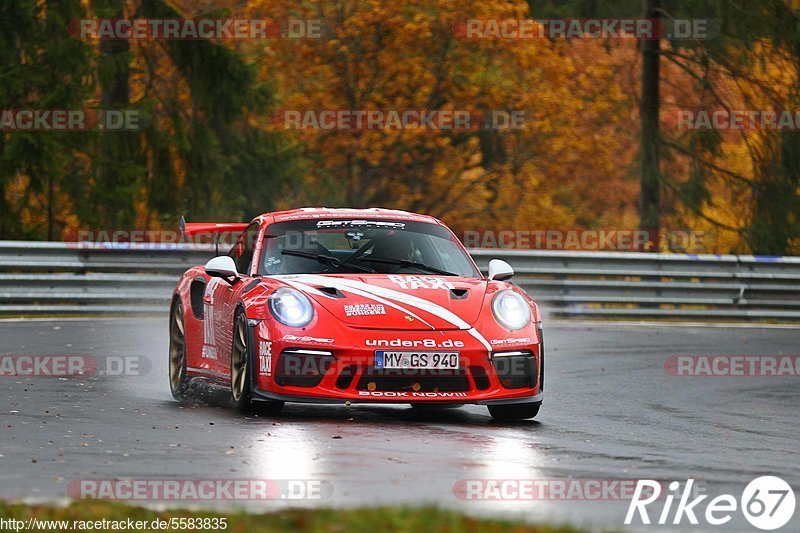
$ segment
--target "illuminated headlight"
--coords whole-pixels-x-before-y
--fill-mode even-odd
[[[314,315],[314,309],[309,299],[302,293],[294,289],[288,288],[280,288],[269,297],[268,304],[271,313],[280,323],[292,327],[304,327],[311,321]]]
[[[523,328],[529,324],[531,319],[531,311],[529,306],[522,296],[515,292],[510,290],[500,291],[493,299],[492,304],[492,310],[496,320],[503,326],[510,330],[517,330]]]

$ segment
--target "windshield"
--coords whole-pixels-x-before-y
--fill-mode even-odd
[[[430,223],[389,220],[317,219],[275,223],[267,228],[259,268],[260,275],[344,273],[409,273],[474,277],[481,277],[469,257],[452,233],[444,227]]]

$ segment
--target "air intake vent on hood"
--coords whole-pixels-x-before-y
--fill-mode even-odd
[[[329,296],[337,298],[346,298],[346,295],[336,288],[332,287],[319,287],[318,290]]]
[[[450,289],[451,297],[454,299],[466,299],[468,296],[469,290],[467,289],[459,289],[453,288],[455,289]]]

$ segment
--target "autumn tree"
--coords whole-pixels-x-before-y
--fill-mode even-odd
[[[90,73],[89,50],[86,44],[70,38],[65,31],[69,20],[82,15],[81,1],[77,0],[47,1],[21,0],[6,0],[0,4],[0,108],[7,110],[81,108],[89,92],[83,80]],[[6,131],[0,133],[0,185],[3,193],[0,197],[0,237],[5,238],[54,238],[58,236],[57,226],[68,211],[62,204],[63,188],[80,172],[79,165],[72,157],[72,153],[94,140],[92,133],[84,137],[67,132]]]
[[[256,79],[256,66],[226,41],[103,40],[84,41],[68,34],[69,21],[85,18],[188,18],[199,15],[215,18],[232,15],[227,9],[209,13],[182,12],[162,0],[23,1],[11,0],[0,7],[3,45],[0,96],[5,109],[126,109],[141,112],[143,129],[136,131],[50,132],[13,132],[0,135],[0,177],[4,193],[0,200],[0,236],[58,238],[64,228],[89,227],[116,228],[143,228],[174,227],[180,213],[195,218],[246,218],[275,206],[274,184],[288,180],[296,158],[280,136],[251,126],[251,115],[269,112],[274,89]]]
[[[305,130],[284,132],[304,144],[311,166],[304,187],[290,190],[284,205],[315,203],[362,206],[382,205],[432,213],[460,226],[570,227],[580,220],[596,223],[616,218],[630,207],[625,193],[627,171],[616,163],[631,145],[615,136],[629,110],[615,74],[623,67],[622,57],[593,42],[572,44],[546,40],[464,39],[454,31],[454,23],[468,19],[525,18],[528,8],[525,2],[414,2],[395,4],[375,0],[364,2],[301,3],[274,1],[250,1],[251,14],[280,18],[321,19],[327,32],[322,39],[281,40],[269,46],[277,60],[264,65],[261,78],[278,80],[281,108],[293,110],[520,110],[525,114],[523,130],[403,130],[333,131]],[[604,172],[603,180],[620,184],[606,189],[614,202],[597,201],[598,171]],[[263,127],[277,127],[266,119]]]

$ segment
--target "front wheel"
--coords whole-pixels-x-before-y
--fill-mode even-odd
[[[487,406],[491,416],[496,420],[505,421],[531,419],[537,416],[540,409],[541,403],[528,403],[524,404],[496,405]]]
[[[277,401],[253,401],[251,372],[252,368],[250,354],[247,320],[244,312],[240,311],[237,315],[235,321],[231,359],[231,394],[234,405],[239,410],[245,412],[254,412],[267,415],[280,413],[285,402]]]
[[[170,387],[173,397],[178,400],[186,400],[189,395],[190,380],[187,375],[185,322],[182,304],[178,301],[173,306],[170,318],[169,368]]]
[[[239,410],[246,410],[251,406],[250,363],[246,314],[240,311],[236,315],[233,334],[233,343],[230,360],[231,364],[231,394],[234,405]]]

